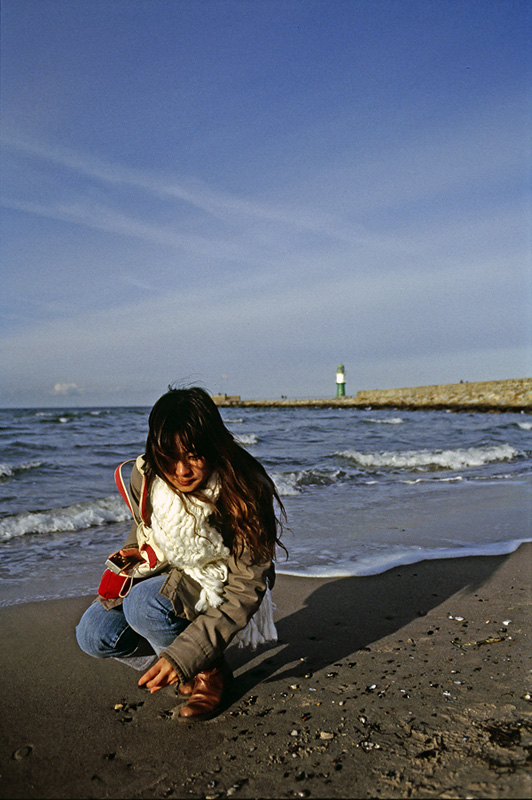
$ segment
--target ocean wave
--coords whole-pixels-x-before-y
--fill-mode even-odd
[[[508,461],[519,455],[519,451],[507,444],[491,446],[464,448],[437,451],[425,450],[393,451],[374,453],[364,453],[354,450],[343,451],[333,454],[352,461],[365,468],[394,468],[418,470],[429,469],[460,469],[470,467],[479,467],[492,462]]]
[[[532,422],[517,422],[517,427],[523,430],[529,431],[532,430]]]
[[[29,534],[40,534],[77,531],[96,526],[117,522],[121,522],[130,519],[130,513],[120,497],[114,495],[96,500],[78,503],[71,506],[39,512],[33,512],[23,513],[4,518],[0,522],[0,540],[7,540]]]
[[[64,424],[73,420],[79,417],[79,412],[73,412],[65,410],[63,411],[53,410],[55,411],[43,412],[38,412],[34,415],[39,418],[39,421],[43,423]]]
[[[464,480],[463,476],[452,476],[454,477],[438,478],[437,479],[431,478],[419,478],[407,480],[408,479],[402,480],[399,482],[406,485],[413,485],[421,483],[459,482]]]
[[[235,438],[237,442],[243,445],[253,445],[258,443],[259,439],[258,435],[251,433],[253,434],[242,434],[236,437]]]
[[[296,471],[285,473],[278,473],[272,472],[270,476],[274,482],[280,496],[294,496],[300,494],[302,488],[310,486],[327,486],[337,482],[347,475],[343,470],[331,470],[315,468],[304,470]]]
[[[373,418],[363,418],[363,422],[378,424],[401,424],[404,422],[402,418],[398,417],[394,417],[390,418],[381,419]]]
[[[0,463],[0,479],[14,476],[17,473],[23,471],[39,468],[43,462],[37,461],[29,461],[16,464],[10,464]]]

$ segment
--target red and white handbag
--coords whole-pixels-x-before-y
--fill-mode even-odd
[[[137,528],[137,546],[144,560],[127,569],[127,573],[116,573],[109,569],[104,571],[98,590],[98,594],[105,599],[114,599],[126,597],[135,582],[157,574],[168,565],[164,555],[154,542],[151,529],[148,524],[149,516],[147,509],[148,489],[146,480],[144,478],[140,501],[140,512],[141,520]],[[122,475],[122,468],[130,461],[125,461],[115,469],[115,481],[119,492],[135,519],[133,506]]]

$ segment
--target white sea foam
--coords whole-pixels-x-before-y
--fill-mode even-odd
[[[434,478],[427,479],[425,478],[419,478],[408,480],[402,480],[398,482],[408,485],[413,485],[421,483],[438,483],[455,482],[459,482],[464,480],[463,476],[452,476],[454,477]]]
[[[345,473],[339,469],[334,470],[319,468],[315,468],[285,473],[279,473],[273,472],[270,476],[274,482],[278,492],[282,496],[292,496],[300,494],[301,488],[308,486],[328,486],[338,481]]]
[[[243,445],[253,445],[258,443],[259,438],[256,434],[250,433],[252,434],[242,434],[235,437],[237,442]]]
[[[520,429],[528,431],[532,430],[532,422],[520,422],[516,424]]]
[[[29,461],[16,464],[6,464],[4,463],[0,464],[0,478],[11,477],[17,473],[17,472],[29,470],[37,468],[41,466],[41,461]]]
[[[112,495],[98,500],[78,503],[71,506],[39,512],[17,514],[0,520],[0,540],[7,540],[29,534],[34,534],[76,531],[105,524],[124,521],[130,518],[130,513],[120,497]]]
[[[364,453],[354,450],[342,451],[334,454],[353,461],[359,465],[368,468],[392,468],[421,469],[433,468],[448,469],[460,469],[470,467],[480,467],[487,463],[511,460],[519,454],[516,449],[507,444],[500,445],[449,450],[424,450],[394,451],[375,453]]]
[[[374,418],[364,418],[363,421],[368,423],[381,424],[403,424],[403,419],[399,417],[393,417],[391,418],[378,419]]]
[[[270,475],[280,496],[294,496],[300,493],[297,487],[297,473],[291,473],[287,474],[273,472]]]
[[[349,563],[345,561],[339,565],[313,565],[308,567],[301,563],[285,564],[281,559],[276,566],[278,572],[288,575],[301,576],[314,578],[359,577],[380,574],[396,567],[414,564],[428,560],[451,559],[463,557],[492,556],[508,555],[518,549],[521,544],[532,541],[530,538],[518,539],[462,546],[441,548],[409,547],[388,548],[384,551],[361,557]]]

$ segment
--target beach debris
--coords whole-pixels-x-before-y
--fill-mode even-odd
[[[532,696],[530,691],[526,691],[526,692],[523,697],[523,699],[529,702],[531,702],[532,700]]]
[[[297,736],[299,735],[299,731],[295,729],[293,729],[290,734],[290,736]]]
[[[291,686],[290,684],[290,689],[295,690],[299,689],[300,688],[299,684],[292,684]]]
[[[476,645],[479,646],[505,641],[505,640],[510,637],[503,636],[500,636],[496,637],[489,637],[485,639],[475,642]]]
[[[249,779],[247,778],[243,778],[234,783],[232,786],[227,789],[226,795],[231,796],[234,794],[247,783],[248,783]]]
[[[21,747],[14,751],[12,755],[12,760],[19,761],[27,757],[32,753],[33,749],[33,745],[27,745],[22,747]]]
[[[330,740],[334,738],[334,733],[325,731],[320,731],[320,739],[323,740]]]
[[[502,625],[507,626],[513,621],[510,619],[503,621]]]
[[[485,645],[501,642],[508,640],[512,640],[512,636],[492,636],[484,639],[478,640],[474,642],[470,642],[462,643],[458,638],[454,638],[450,643],[461,649],[475,646],[479,647]]]
[[[367,722],[367,717],[363,715],[362,715],[358,717],[359,720],[364,726]]]
[[[366,752],[376,749],[375,750],[381,749],[381,746],[377,743],[367,740],[365,740],[357,744],[361,748]]]
[[[369,692],[373,692],[377,687],[377,685],[376,684],[372,684],[367,686],[365,691],[369,693]]]
[[[250,706],[248,705],[253,705],[257,702],[258,696],[250,695],[244,702],[244,704]]]
[[[144,704],[144,701],[129,703],[125,702],[127,701],[123,701],[114,705],[114,710],[118,712],[118,711],[122,711],[127,712],[135,711]]]

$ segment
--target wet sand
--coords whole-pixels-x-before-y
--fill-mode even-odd
[[[172,687],[151,695],[135,686],[139,674],[113,660],[97,661],[80,652],[75,641],[74,626],[92,598],[26,604],[0,609],[0,636],[3,685],[0,760],[0,797],[5,798],[374,798],[516,798],[532,796],[532,687],[530,627],[532,545],[527,544],[511,555],[428,561],[367,577],[320,580],[279,576],[274,592],[280,642],[255,652],[230,648],[226,653],[238,679],[221,715],[207,722],[180,722],[173,714],[180,704]]]

